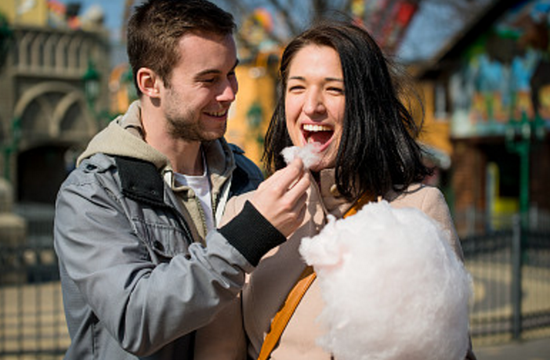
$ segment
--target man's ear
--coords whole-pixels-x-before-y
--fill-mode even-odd
[[[160,86],[162,86],[162,81],[158,75],[152,70],[148,68],[140,68],[137,72],[136,77],[138,86],[141,92],[145,95],[152,98],[159,98],[160,94]]]

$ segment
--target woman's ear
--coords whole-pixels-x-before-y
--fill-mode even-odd
[[[145,95],[151,98],[159,98],[160,94],[160,86],[162,86],[162,81],[154,71],[148,68],[140,68],[137,72],[136,77],[138,86],[141,92]]]

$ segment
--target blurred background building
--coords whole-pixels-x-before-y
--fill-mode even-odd
[[[100,11],[92,11],[80,17],[78,5],[65,6],[57,2],[4,0],[0,3],[1,51],[0,86],[0,132],[1,150],[0,163],[2,176],[12,184],[17,202],[32,202],[53,204],[59,186],[74,162],[74,154],[104,125],[95,110],[106,105],[108,100],[107,75],[110,71],[109,46]]]
[[[519,212],[525,215],[529,213],[546,214],[550,211],[550,196],[545,184],[550,183],[550,81],[549,40],[550,2],[541,0],[525,1],[504,0],[494,2],[484,9],[432,58],[411,70],[418,81],[427,91],[427,116],[430,120],[427,129],[446,126],[450,145],[446,153],[452,157],[445,184],[455,212],[462,213],[474,209],[487,215],[508,215]],[[444,149],[431,139],[430,143],[440,150]],[[438,133],[437,139],[441,140],[442,133]]]

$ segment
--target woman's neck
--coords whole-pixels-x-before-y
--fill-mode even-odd
[[[317,185],[321,186],[320,185],[320,172],[317,172],[311,171],[312,176],[315,181],[316,181]]]

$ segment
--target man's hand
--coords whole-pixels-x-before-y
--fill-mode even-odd
[[[276,172],[266,180],[261,183],[250,201],[259,212],[276,228],[287,238],[301,223],[305,217],[307,195],[306,191],[310,185],[310,179],[305,169],[301,160],[297,158],[286,167]]]

